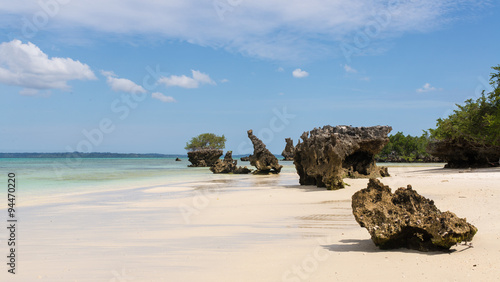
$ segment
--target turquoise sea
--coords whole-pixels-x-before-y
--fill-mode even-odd
[[[6,180],[8,173],[16,173],[18,192],[31,195],[42,194],[52,194],[82,192],[91,192],[101,190],[118,189],[128,187],[137,187],[201,181],[209,180],[216,177],[208,168],[188,168],[189,161],[185,158],[178,162],[173,158],[82,158],[78,159],[60,158],[0,158],[0,171]],[[294,172],[293,162],[281,162],[284,166],[284,171]],[[238,165],[251,167],[249,163],[238,161]]]
[[[60,158],[13,158],[11,159],[0,159],[0,169],[6,179],[8,173],[15,172],[18,189],[25,193],[33,194],[40,193],[67,193],[87,191],[93,191],[105,188],[118,188],[134,186],[139,186],[143,183],[150,183],[170,181],[177,182],[200,179],[212,173],[207,168],[188,168],[188,160],[176,161],[172,158],[82,158],[78,159]]]

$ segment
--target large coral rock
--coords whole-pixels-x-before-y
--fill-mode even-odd
[[[284,156],[284,161],[293,161],[294,156],[295,152],[295,148],[293,144],[293,140],[290,138],[286,138],[285,141],[286,141],[286,145],[282,153],[283,158]]]
[[[310,132],[304,132],[301,137],[304,142],[299,142],[295,148],[294,164],[299,175],[299,183],[302,185],[315,185],[319,187],[326,187],[329,189],[338,189],[344,187],[343,177],[350,177],[354,178],[363,177],[380,177],[389,176],[388,172],[386,167],[377,167],[374,156],[381,151],[384,146],[389,142],[387,135],[393,129],[389,126],[360,127],[342,126],[325,126],[322,128],[316,128]]]
[[[498,166],[500,157],[500,146],[480,146],[466,141],[454,142],[444,141],[435,141],[430,143],[427,149],[430,154],[446,161],[447,163],[446,168],[456,168],[483,167]]]
[[[219,149],[199,149],[201,150],[192,151],[188,152],[188,158],[191,163],[192,164],[188,167],[209,167],[213,165],[222,155],[223,151]]]
[[[233,160],[232,155],[232,151],[228,151],[225,156],[224,159],[219,159],[209,168],[212,172],[217,174],[222,173],[244,174],[248,174],[252,171],[246,167],[237,167],[237,160]]]
[[[261,174],[274,173],[278,173],[281,171],[282,165],[280,165],[277,158],[268,150],[263,142],[254,135],[252,130],[248,130],[247,133],[253,145],[254,150],[253,154],[249,156],[249,160],[251,165],[255,166],[258,169],[253,173]]]
[[[478,229],[470,224],[465,219],[457,217],[454,213],[448,211],[442,212],[435,206],[433,201],[421,196],[409,185],[405,188],[398,188],[393,195],[390,188],[384,185],[377,179],[369,179],[368,187],[355,193],[352,197],[352,205],[353,213],[357,222],[368,230],[374,243],[382,249],[401,248],[415,249],[422,251],[447,250],[452,246],[463,241],[471,241]]]

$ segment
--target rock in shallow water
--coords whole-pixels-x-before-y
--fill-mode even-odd
[[[223,151],[219,149],[199,149],[201,150],[192,151],[188,152],[188,158],[191,163],[192,164],[188,167],[209,167],[213,165],[222,155]]]
[[[285,158],[282,160],[287,161],[293,161],[294,156],[295,152],[295,148],[293,144],[293,140],[291,138],[287,138],[285,139],[286,145],[282,153],[282,156]]]
[[[421,196],[409,185],[405,188],[398,188],[393,195],[390,188],[384,185],[377,179],[369,179],[368,187],[355,193],[352,197],[352,205],[353,213],[357,222],[368,230],[374,243],[382,249],[405,248],[422,251],[447,250],[454,245],[463,241],[471,241],[477,231],[476,227],[468,223],[466,219],[457,217],[454,213],[448,211],[442,212],[435,206],[433,201]]]
[[[210,168],[211,171],[216,174],[224,173],[243,174],[247,174],[251,172],[251,170],[246,167],[237,167],[237,160],[233,160],[232,157],[232,151],[228,151],[225,156],[224,159],[218,159]]]
[[[375,155],[380,152],[389,141],[387,135],[393,129],[389,126],[358,127],[344,126],[325,126],[322,128],[316,128],[309,132],[304,132],[300,138],[304,141],[298,143],[295,148],[294,164],[299,175],[299,181],[301,185],[315,185],[319,187],[326,187],[329,189],[338,189],[344,187],[343,177],[350,177],[354,178],[363,177],[370,177],[389,176],[387,168],[376,166]]]
[[[255,166],[257,169],[254,173],[256,174],[279,173],[283,166],[279,164],[278,159],[268,150],[263,142],[254,135],[252,129],[247,131],[248,136],[251,141],[253,145],[254,150],[253,154],[249,156],[249,160],[251,165]]]

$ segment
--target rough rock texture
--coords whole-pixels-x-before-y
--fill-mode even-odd
[[[500,146],[476,146],[468,142],[456,142],[436,141],[430,143],[427,149],[430,154],[446,161],[447,163],[446,168],[456,168],[483,167],[498,166],[500,157]]]
[[[240,160],[243,161],[249,161],[249,157],[248,156],[246,157],[241,157]]]
[[[369,179],[368,187],[355,193],[352,197],[352,205],[353,213],[357,222],[368,230],[374,243],[382,249],[401,248],[415,249],[422,251],[447,250],[452,246],[463,241],[471,241],[478,229],[465,221],[467,219],[459,218],[450,211],[442,212],[435,206],[433,201],[421,196],[409,185],[405,188],[398,188],[393,195],[390,188],[383,185],[378,179]]]
[[[251,165],[255,166],[257,169],[254,173],[258,174],[277,173],[281,172],[282,165],[280,165],[277,158],[268,150],[263,142],[254,135],[252,130],[248,130],[247,133],[253,145],[254,150],[253,154],[249,156],[249,160]]]
[[[360,127],[342,126],[325,126],[322,128],[316,128],[310,132],[304,132],[300,138],[304,141],[298,143],[295,148],[294,164],[299,175],[299,183],[302,185],[315,185],[319,187],[326,187],[329,189],[338,189],[344,187],[343,177],[350,177],[354,178],[363,177],[384,177],[389,175],[386,167],[377,167],[375,161],[374,156],[381,151],[384,146],[389,142],[387,135],[393,129],[389,126]]]
[[[294,156],[295,152],[295,148],[293,144],[293,140],[290,138],[286,138],[285,141],[286,141],[286,145],[282,153],[282,156],[285,158],[282,160],[287,161],[293,161]]]
[[[237,167],[237,160],[233,160],[232,157],[232,151],[228,151],[225,156],[224,159],[218,159],[210,168],[211,171],[216,174],[221,173],[245,174],[247,174],[251,172],[251,170],[246,167]]]
[[[192,165],[187,165],[190,167],[207,167],[211,166],[222,156],[223,152],[222,150],[218,149],[199,149],[201,150],[192,151],[188,152],[188,158]]]

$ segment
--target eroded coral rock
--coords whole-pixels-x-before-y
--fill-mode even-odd
[[[199,149],[201,150],[192,151],[188,152],[188,158],[192,165],[187,165],[190,167],[209,167],[213,165],[222,155],[223,151],[219,149]]]
[[[450,211],[442,212],[435,206],[434,202],[420,195],[409,185],[405,188],[398,188],[393,194],[388,186],[383,185],[378,179],[370,179],[367,187],[355,193],[352,197],[352,205],[353,213],[357,222],[368,230],[374,243],[382,249],[403,248],[415,249],[421,251],[447,250],[454,245],[463,241],[471,241],[477,231],[476,227],[468,223],[465,218],[460,218]]]
[[[361,177],[381,177],[390,176],[386,167],[377,167],[374,156],[380,152],[389,141],[387,135],[393,129],[389,126],[360,127],[342,126],[325,126],[322,128],[316,128],[309,132],[304,132],[301,137],[302,141],[297,144],[295,148],[294,164],[299,175],[299,181],[301,185],[315,185],[319,187],[326,187],[329,189],[338,189],[344,187],[343,178],[348,177],[356,178]]]
[[[291,138],[287,138],[285,139],[286,145],[282,153],[282,156],[285,158],[282,160],[287,161],[293,161],[294,156],[295,152],[295,148],[293,144],[293,140]]]
[[[212,172],[217,174],[222,173],[244,174],[248,174],[252,171],[246,167],[237,167],[237,160],[233,160],[232,155],[232,151],[228,151],[225,156],[224,159],[219,159],[209,168]]]
[[[253,173],[261,174],[274,173],[278,173],[281,171],[282,165],[280,165],[277,158],[268,150],[263,142],[254,135],[252,130],[248,130],[247,133],[253,145],[254,150],[253,154],[249,156],[249,160],[251,165],[255,166],[258,169]]]
[[[430,154],[447,162],[446,168],[475,168],[496,166],[500,166],[500,146],[489,145],[491,146],[478,145],[467,141],[454,142],[444,141],[434,141],[430,143],[427,149]]]

